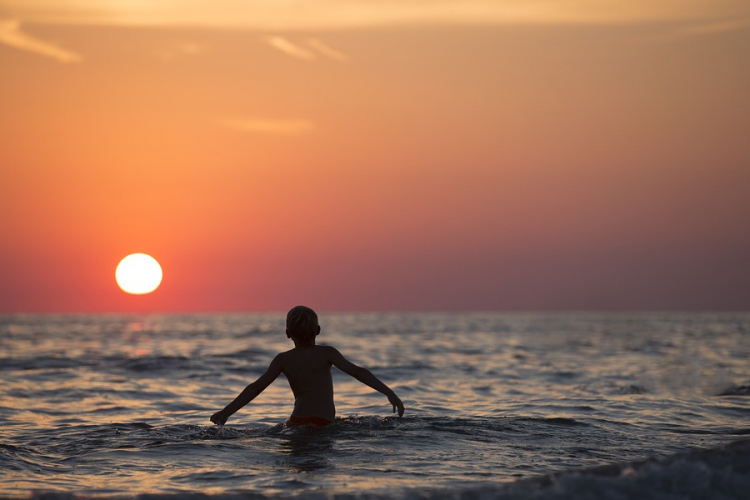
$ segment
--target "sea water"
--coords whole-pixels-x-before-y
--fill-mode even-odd
[[[337,421],[327,428],[283,428],[294,402],[284,375],[220,428],[208,420],[265,370],[275,353],[293,347],[284,334],[284,314],[210,315],[16,315],[0,317],[0,498],[127,498],[160,499],[194,498],[403,499],[625,499],[664,498],[749,499],[750,490],[750,314],[514,314],[501,313],[321,314],[320,344],[334,345],[352,362],[366,367],[397,392],[407,407],[403,419],[393,415],[387,398],[333,368]]]

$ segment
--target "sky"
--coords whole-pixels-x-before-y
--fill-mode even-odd
[[[284,311],[299,303],[326,311],[705,311],[750,309],[750,4],[745,0],[367,1],[197,0],[0,0],[0,313]],[[164,269],[163,283],[153,294],[124,294],[114,282],[115,267],[124,256],[138,251],[154,256]]]

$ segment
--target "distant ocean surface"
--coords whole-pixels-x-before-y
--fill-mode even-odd
[[[293,347],[284,334],[284,314],[212,315],[0,315],[0,498],[269,499],[273,498],[320,499],[750,499],[750,314],[522,314],[492,313],[322,314],[319,343],[334,345],[352,361],[368,368],[397,392],[407,407],[403,419],[394,418],[386,398],[333,368],[338,417],[334,425],[324,429],[282,428],[294,401],[283,376],[220,429],[207,420],[263,372],[275,354]]]

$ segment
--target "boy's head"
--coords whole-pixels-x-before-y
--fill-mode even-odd
[[[286,331],[287,337],[292,339],[296,345],[315,345],[315,337],[319,334],[320,330],[317,314],[311,309],[305,306],[297,306],[288,311],[286,322]]]

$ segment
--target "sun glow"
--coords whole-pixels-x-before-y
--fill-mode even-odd
[[[152,292],[158,288],[162,280],[162,269],[158,262],[152,257],[146,254],[139,253],[129,255],[120,261],[116,269],[115,276],[118,286],[124,291],[131,294],[147,294]]]

